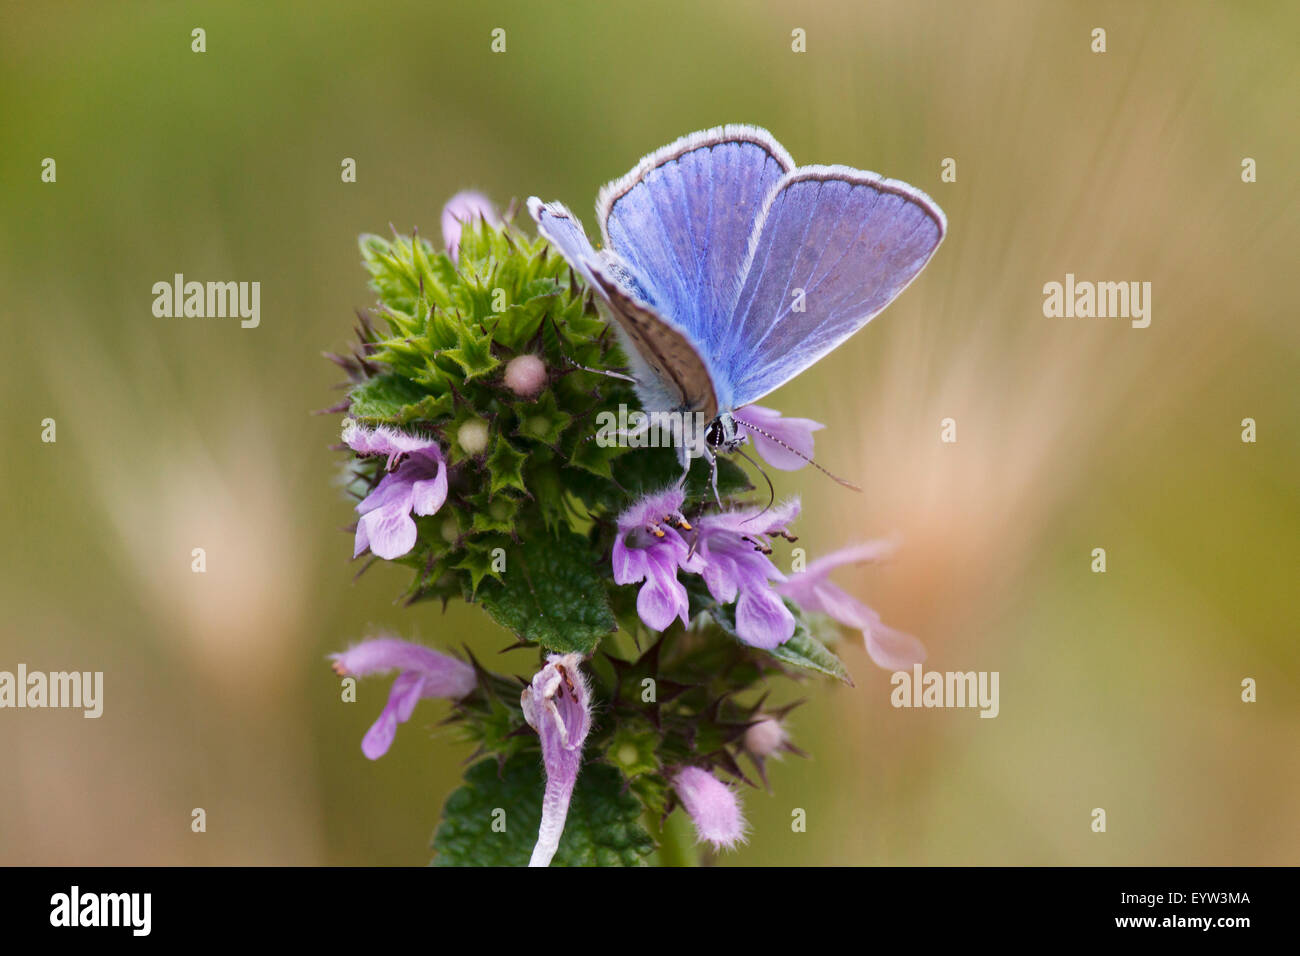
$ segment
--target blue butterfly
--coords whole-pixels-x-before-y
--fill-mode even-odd
[[[601,189],[595,206],[604,249],[594,249],[579,221],[561,204],[530,198],[527,206],[540,231],[593,290],[616,325],[631,360],[636,391],[646,412],[702,413],[708,422],[701,450],[716,467],[716,451],[736,451],[745,439],[735,410],[757,401],[823,358],[887,306],[920,273],[947,231],[945,215],[927,195],[907,184],[844,166],[799,166],[765,129],[733,124],[689,135],[644,157],[631,172]]]

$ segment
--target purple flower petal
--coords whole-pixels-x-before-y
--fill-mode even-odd
[[[398,724],[406,722],[410,717],[421,695],[422,676],[415,672],[408,672],[400,675],[394,680],[387,703],[379,717],[363,737],[362,750],[367,759],[377,760],[387,752],[394,740]]]
[[[417,539],[417,527],[410,515],[409,495],[405,501],[395,505],[370,511],[362,516],[359,521],[354,546],[354,558],[367,547],[378,557],[391,560],[408,553],[414,546]]]
[[[430,479],[417,480],[412,483],[410,499],[413,512],[417,515],[425,516],[434,514],[440,509],[447,497],[448,485],[445,465],[439,462],[437,468],[436,476]]]
[[[712,597],[721,604],[729,604],[736,600],[740,590],[740,577],[736,563],[723,553],[710,552],[703,568],[702,575]]]
[[[661,632],[679,618],[684,624],[689,623],[689,598],[685,588],[677,579],[678,569],[698,571],[702,566],[679,530],[687,525],[679,512],[685,494],[676,487],[642,497],[619,516],[617,537],[612,548],[611,563],[615,583],[624,585],[645,581],[637,596],[638,615],[646,626]]]
[[[762,588],[753,588],[742,591],[736,605],[736,635],[748,645],[770,650],[790,639],[794,634],[796,623],[792,613],[776,593],[764,584]]]
[[[403,433],[387,426],[380,426],[371,430],[351,419],[343,419],[342,441],[360,455],[382,454],[391,457],[436,447],[436,442],[431,438]]]
[[[538,837],[529,866],[548,866],[556,851],[563,831],[573,790],[580,768],[582,748],[590,728],[590,690],[581,668],[582,655],[574,653],[565,655],[549,654],[547,662],[521,694],[521,704],[525,720],[538,733],[547,780]]]
[[[636,583],[644,580],[650,570],[645,549],[627,547],[621,533],[614,543],[611,557],[614,582],[620,585]]]
[[[673,786],[682,805],[692,820],[699,840],[711,843],[715,850],[725,848],[730,849],[745,839],[746,824],[735,793],[705,770],[697,767],[684,767],[672,779]]]
[[[448,486],[446,463],[438,446],[430,440],[384,428],[369,431],[352,422],[344,431],[344,438],[360,454],[388,454],[390,469],[401,455],[405,455],[396,468],[385,475],[371,493],[356,506],[362,517],[358,524],[354,546],[354,558],[368,548],[378,557],[391,560],[409,552],[417,541],[417,527],[410,515],[430,515],[436,513],[446,501]]]
[[[810,419],[784,417],[774,410],[759,405],[749,405],[737,410],[735,414],[738,423],[754,443],[760,455],[774,468],[790,471],[804,467],[813,456],[814,444],[812,433],[826,426]]]
[[[842,566],[879,562],[890,557],[898,550],[899,542],[898,537],[875,539],[842,548],[816,559],[808,565],[803,573],[815,578],[825,578],[834,570]]]
[[[879,539],[839,550],[814,561],[802,572],[797,573],[775,587],[777,592],[793,600],[803,609],[828,615],[841,624],[862,630],[868,654],[877,665],[888,670],[902,670],[926,659],[925,647],[917,638],[884,625],[875,611],[828,580],[829,573],[840,566],[878,561],[890,554],[897,548],[897,541],[890,539]]]
[[[913,636],[886,626],[877,618],[864,631],[865,644],[869,655],[874,663],[889,671],[909,670],[915,664],[923,662],[927,656],[927,652],[921,641]]]
[[[341,676],[363,677],[391,670],[402,671],[393,683],[386,705],[363,739],[362,751],[370,760],[377,759],[389,750],[399,724],[408,721],[419,699],[438,697],[458,699],[467,695],[476,687],[477,679],[473,668],[460,660],[414,643],[390,637],[365,640],[344,652],[331,655],[335,672]]]
[[[638,614],[644,623],[653,630],[661,631],[670,626],[674,619],[680,618],[684,624],[688,623],[689,607],[689,598],[685,588],[676,578],[676,563],[669,556],[648,552],[645,559],[650,566],[650,572],[638,594],[637,605]]]
[[[477,683],[473,667],[456,658],[416,643],[392,637],[379,637],[362,641],[346,651],[331,655],[335,670],[342,676],[364,677],[393,670],[406,671],[419,671],[434,680],[432,696],[459,697],[468,694]]]
[[[495,207],[487,197],[481,193],[473,191],[463,191],[454,195],[443,208],[441,220],[443,242],[449,256],[453,262],[457,261],[459,246],[463,225],[477,216],[494,225],[500,224],[500,220]]]

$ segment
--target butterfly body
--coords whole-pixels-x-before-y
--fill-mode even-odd
[[[595,206],[604,246],[597,252],[577,220],[562,204],[529,199],[528,207],[540,230],[595,292],[626,344],[644,411],[702,413],[709,422],[701,451],[734,450],[744,441],[743,424],[733,412],[755,402],[824,357],[888,305],[920,273],[947,231],[943,213],[925,194],[908,185],[844,166],[798,166],[768,132],[752,126],[725,126],[687,136],[645,157],[625,176],[602,188]]]

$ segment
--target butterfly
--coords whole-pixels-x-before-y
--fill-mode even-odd
[[[530,198],[527,206],[541,233],[595,293],[606,314],[613,319],[629,357],[636,391],[645,412],[701,413],[707,422],[700,447],[689,452],[709,456],[716,494],[716,452],[738,450],[752,424],[736,418],[735,411],[761,399],[823,358],[879,313],[913,281],[933,255],[946,233],[946,216],[926,194],[910,185],[845,166],[798,166],[767,130],[747,125],[727,125],[688,135],[644,157],[628,174],[600,189],[595,207],[603,248],[595,250],[579,220],[561,203]]]

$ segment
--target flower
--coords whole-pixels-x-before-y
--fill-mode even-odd
[[[454,195],[445,205],[442,212],[441,225],[444,244],[448,255],[453,262],[457,261],[459,246],[463,225],[478,217],[493,225],[500,225],[500,219],[494,206],[486,196],[476,191],[463,191]]]
[[[749,726],[743,737],[743,747],[753,756],[759,759],[774,755],[787,743],[788,736],[782,724],[776,719],[765,716],[761,716]]]
[[[556,851],[565,823],[572,793],[580,767],[582,746],[590,729],[590,689],[580,668],[582,654],[549,654],[546,663],[520,695],[525,720],[539,735],[547,780],[543,799],[541,824],[529,866],[548,866]]]
[[[368,496],[355,507],[361,515],[356,531],[354,558],[368,547],[376,556],[390,560],[404,555],[414,547],[418,530],[411,515],[434,515],[446,500],[448,488],[446,464],[441,451],[433,440],[402,433],[384,426],[371,430],[345,418],[342,438],[358,455],[386,454],[388,473]]]
[[[387,752],[395,736],[397,725],[409,719],[418,700],[422,698],[441,698],[458,699],[469,694],[477,686],[474,668],[458,659],[412,642],[390,637],[367,639],[344,652],[331,655],[333,670],[341,677],[361,677],[392,670],[401,672],[393,683],[387,704],[362,740],[362,751],[368,759],[376,760]]]
[[[812,459],[814,447],[812,432],[825,428],[823,424],[804,418],[785,418],[778,411],[757,405],[749,405],[737,410],[734,416],[737,423],[752,439],[761,457],[774,468],[790,471],[802,468]]]
[[[615,583],[622,585],[645,581],[637,597],[637,610],[642,621],[655,631],[663,631],[677,617],[685,624],[689,623],[689,599],[685,588],[677,579],[678,568],[699,572],[704,565],[679,532],[693,530],[680,512],[685,493],[679,488],[669,488],[661,492],[645,496],[626,510],[618,519],[618,534],[612,550],[613,575]]]
[[[814,561],[803,571],[795,574],[775,588],[778,592],[791,599],[806,610],[826,614],[842,624],[862,630],[868,655],[878,666],[893,671],[906,669],[926,659],[925,647],[917,638],[884,625],[878,613],[828,581],[830,573],[841,565],[880,561],[896,549],[896,541],[876,540],[839,550]]]
[[[711,843],[715,851],[724,848],[731,849],[745,838],[746,824],[736,794],[704,769],[689,766],[681,769],[672,777],[672,784],[682,805],[693,821],[699,841]]]
[[[747,644],[764,649],[775,648],[793,636],[796,624],[794,616],[768,582],[772,580],[783,581],[785,576],[770,561],[768,539],[773,534],[786,535],[786,528],[799,512],[798,498],[766,509],[751,508],[726,511],[699,519],[696,547],[703,562],[702,574],[712,597],[725,605],[736,601],[735,620],[737,636]]]

